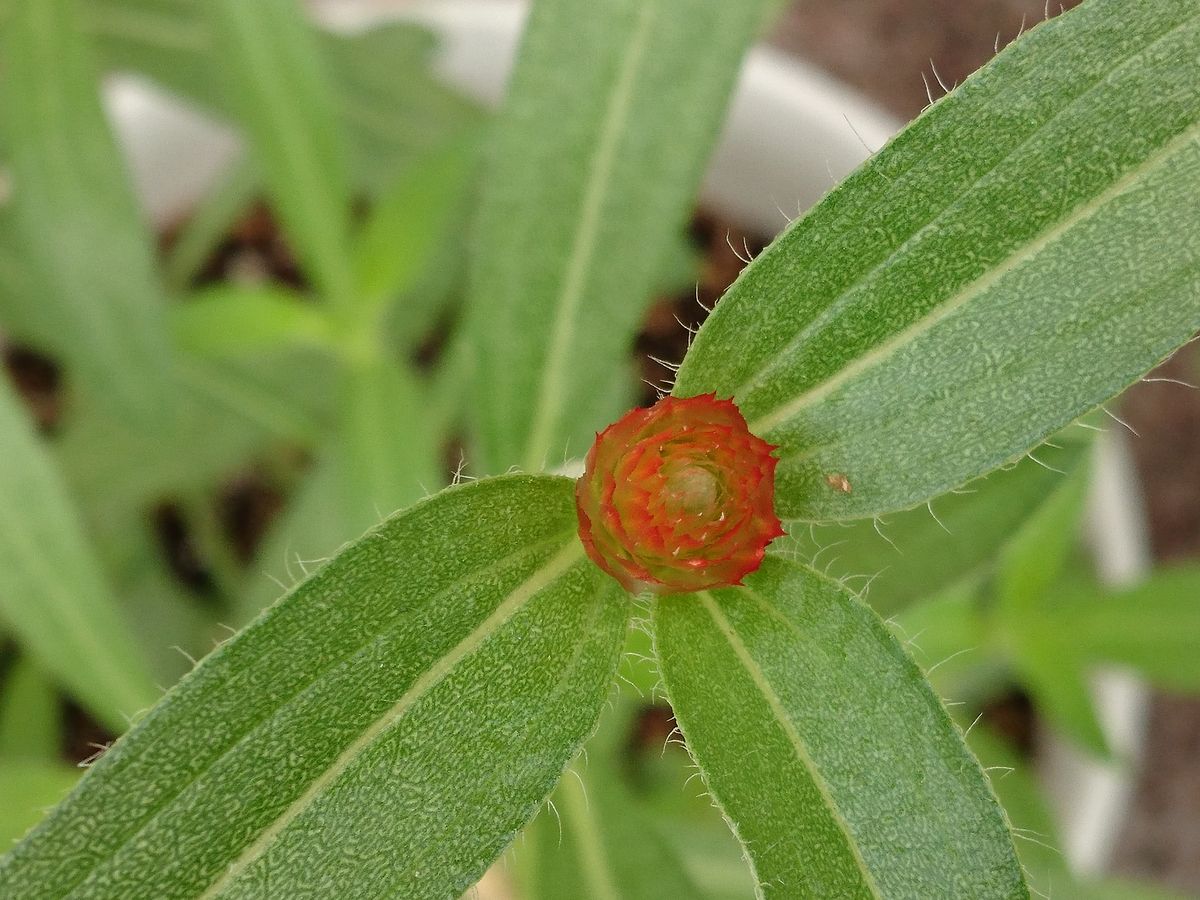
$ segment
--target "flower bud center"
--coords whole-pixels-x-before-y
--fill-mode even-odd
[[[685,514],[697,515],[713,509],[716,505],[721,491],[716,476],[706,468],[696,465],[689,465],[670,475],[666,488],[674,505]]]

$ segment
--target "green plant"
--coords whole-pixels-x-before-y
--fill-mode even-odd
[[[318,41],[289,0],[105,0],[111,16],[70,0],[8,0],[4,5],[3,138],[13,196],[0,218],[0,300],[6,329],[64,361],[71,407],[52,445],[38,440],[6,386],[0,393],[0,615],[26,655],[113,729],[138,719],[55,810],[0,862],[0,893],[17,896],[454,896],[470,886],[535,815],[594,728],[640,617],[690,753],[736,834],[761,895],[1022,897],[1029,893],[1004,812],[949,714],[897,637],[846,583],[819,573],[799,544],[772,554],[744,586],[638,601],[585,557],[569,478],[539,473],[579,455],[632,401],[626,350],[677,243],[740,58],[773,4],[551,0],[535,4],[505,110],[491,126],[477,199],[473,194],[479,116],[446,98],[434,144],[379,161],[383,132],[338,123],[395,80],[362,63],[417,56],[402,34],[389,57]],[[733,397],[755,433],[780,447],[775,508],[798,543],[813,523],[863,523],[895,512],[916,541],[931,518],[920,506],[1018,459],[1137,379],[1200,329],[1200,235],[1191,226],[1200,171],[1200,21],[1190,0],[1093,1],[1030,32],[932,108],[749,265],[693,341],[672,393]],[[187,648],[212,636],[211,621],[165,580],[147,545],[145,505],[164,494],[177,498],[203,540],[213,535],[210,491],[223,472],[289,441],[312,447],[315,459],[263,557],[322,558],[372,525],[186,675],[148,712],[155,677],[174,680],[170,668],[144,652],[117,597]],[[161,278],[98,103],[95,60],[137,68],[241,123],[251,153],[182,234]],[[1054,582],[1054,541],[1006,542],[1053,480],[1026,464],[985,483],[986,504],[947,499],[970,543],[946,585],[1002,552],[1017,558],[999,582],[1016,609]],[[221,282],[177,302],[199,259],[261,184],[312,290]],[[250,619],[267,599],[228,565],[216,575],[220,619]],[[457,227],[475,206],[464,307],[446,317]],[[442,447],[460,426],[475,481],[412,502],[442,482]],[[434,321],[453,319],[436,372],[422,375],[407,360]],[[594,896],[654,891],[582,853]],[[603,730],[595,773],[597,814],[623,817],[621,787],[608,789]],[[564,781],[576,841],[595,851],[588,803]],[[888,587],[895,608],[932,592],[928,576]],[[386,95],[390,121],[420,122],[407,96]],[[350,215],[357,195],[372,200],[364,225]]]

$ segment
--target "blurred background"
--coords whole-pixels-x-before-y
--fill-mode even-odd
[[[339,545],[413,497],[385,474],[351,471],[350,425],[331,427],[344,374],[321,352],[324,325],[306,312],[324,286],[307,278],[265,197],[263,175],[247,160],[189,0],[97,0],[87,6],[82,38],[105,77],[105,108],[152,235],[154,268],[141,287],[172,298],[171,331],[184,356],[165,392],[182,425],[168,435],[129,420],[108,394],[140,390],[157,376],[129,361],[128,386],[109,379],[95,348],[107,325],[66,328],[41,301],[47,289],[8,211],[8,193],[0,180],[0,326],[6,375],[50,454],[103,572],[160,687],[167,687],[231,628],[238,627]],[[457,315],[479,152],[518,34],[521,9],[506,0],[313,0],[308,8],[336,83],[335,113],[351,148],[353,192],[365,233],[358,265],[379,296],[377,315],[392,350],[414,373],[438,456],[414,461],[402,435],[384,436],[378,444],[432,492],[464,465]],[[900,127],[1049,11],[1042,0],[807,0],[785,7],[752,61],[694,216],[667,264],[633,352],[649,403],[687,347],[688,333],[784,221],[812,203]],[[1059,816],[1027,837],[1056,851],[1076,834],[1090,847],[1067,852],[1074,867],[1200,897],[1200,701],[1188,681],[1138,673],[1100,701],[1112,758],[1079,747],[1011,668],[986,658],[935,683],[950,697],[960,689],[993,737],[1028,815]],[[1111,406],[1119,473],[1124,551],[1136,558],[1121,578],[1144,578],[1152,571],[1191,571],[1200,558],[1200,389],[1200,347],[1194,342]],[[0,616],[0,839],[16,838],[78,775],[74,768],[112,740],[120,723],[27,647]],[[737,857],[706,803],[679,798],[686,761],[660,752],[674,725],[648,679],[646,698],[622,704],[603,740],[633,794],[688,859],[693,873],[743,896],[745,883],[718,866]],[[356,389],[361,417],[386,421],[409,385],[387,381]],[[24,137],[0,109],[0,147],[6,157]],[[1195,578],[1175,583],[1172,603],[1200,607]],[[1179,620],[1172,647],[1200,644],[1194,618]],[[65,271],[90,250],[85,242],[63,245]],[[1160,896],[1147,887],[1119,892],[1114,882],[1103,896]],[[1078,804],[1079,791],[1106,793],[1099,807]],[[1097,564],[1080,553],[1072,564],[1090,574]],[[501,880],[520,882],[520,858]],[[1074,819],[1102,814],[1095,829]]]

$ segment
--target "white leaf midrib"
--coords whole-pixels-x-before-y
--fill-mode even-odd
[[[733,391],[733,396],[740,401],[765,380],[769,373],[785,364],[788,355],[836,317],[862,286],[894,264],[896,259],[900,256],[921,237],[937,227],[945,215],[1022,150],[1032,144],[1050,126],[1061,119],[1080,102],[1108,84],[1116,74],[1143,57],[1158,44],[1169,39],[1195,19],[1192,17],[1172,27],[1148,43],[1139,47],[1127,57],[1119,60],[1100,78],[1070,99],[1044,122],[1021,140],[947,204],[938,208],[933,216],[918,227],[899,245],[843,290],[803,328],[791,338]],[[748,271],[758,260],[754,260],[747,267]]]
[[[551,445],[552,433],[560,418],[565,391],[564,383],[569,351],[579,307],[597,248],[603,208],[607,199],[620,144],[631,109],[639,69],[648,47],[652,24],[658,11],[658,2],[643,0],[638,7],[633,31],[618,69],[618,76],[610,95],[595,150],[588,165],[588,174],[581,209],[556,304],[550,343],[542,369],[540,388],[523,459],[524,471],[535,472],[544,467]]]
[[[447,677],[463,660],[474,652],[495,633],[530,599],[562,576],[583,559],[582,545],[570,538],[562,549],[532,573],[500,602],[490,615],[453,648],[422,673],[393,705],[366,728],[310,784],[279,816],[262,830],[257,837],[201,896],[199,900],[210,900],[232,884],[246,869],[267,852],[278,836],[314,802],[320,794],[342,774],[364,750],[400,719],[420,700]]]
[[[864,885],[876,900],[881,900],[884,896],[876,882],[873,874],[862,855],[851,827],[834,800],[829,787],[781,700],[761,668],[709,592],[705,591],[696,594],[767,704],[772,714],[790,743],[797,759],[808,773],[812,782],[828,811],[831,819],[842,834],[848,849],[863,878]],[[758,599],[751,591],[743,591],[748,597]]]
[[[1125,192],[1134,188],[1143,178],[1163,165],[1193,142],[1200,133],[1200,121],[1179,134],[1092,198],[1029,242],[1018,248],[1002,262],[962,288],[923,317],[866,353],[856,358],[830,377],[754,420],[749,427],[755,434],[766,435],[833,393],[866,371],[884,362],[900,350],[962,310],[973,300],[986,293],[1007,275],[1032,261],[1069,231]]]

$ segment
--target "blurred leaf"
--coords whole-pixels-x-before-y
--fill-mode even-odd
[[[677,742],[659,747],[644,733],[643,714],[652,710],[625,679],[630,655],[648,647],[646,628],[633,628],[628,632],[618,676],[618,688],[598,727],[543,810],[512,849],[523,900],[566,897],[675,897],[702,898],[749,897],[752,893],[750,875],[737,844],[712,804],[689,788],[690,760]],[[659,707],[667,723],[668,709]]]
[[[46,811],[63,798],[79,779],[81,772],[65,764],[58,764],[42,761],[0,759],[0,796],[5,802],[0,803],[0,847],[9,847],[45,816]]]
[[[336,449],[330,442],[318,449],[313,466],[300,482],[283,513],[274,520],[248,571],[246,582],[239,596],[234,618],[235,625],[248,622],[311,571],[326,563],[354,534],[347,532],[344,509],[346,505],[340,477],[345,468],[335,459]]]
[[[1048,605],[1055,605],[1054,599],[1046,596],[1050,587],[1061,575],[1072,552],[1080,545],[1082,522],[1091,465],[1078,465],[1068,478],[1061,480],[1033,515],[1012,536],[1001,553],[996,580],[996,590],[1001,618],[1009,621]]]
[[[599,4],[583,0],[534,4],[509,88],[505,111],[497,125],[481,199],[469,298],[479,359],[476,373],[478,470],[500,472],[515,464],[533,472],[584,452],[598,429],[614,418],[631,401],[631,390],[606,390],[622,369],[663,260],[692,203],[744,51],[757,34],[770,4],[762,0],[743,2],[632,0]]]
[[[454,225],[458,225],[469,190],[473,187],[478,157],[478,137],[472,137],[436,151],[409,168],[381,195],[356,240],[356,257],[360,303],[377,308],[387,301],[410,290]]]
[[[865,520],[819,528],[795,527],[788,541],[802,559],[812,560],[814,565],[838,578],[870,576],[867,598],[876,610],[885,616],[934,594],[989,563],[1015,530],[1051,496],[1059,483],[1086,460],[1089,445],[1083,429],[1076,427],[1053,438],[1058,447],[1047,445],[1035,451],[1036,461],[1028,458],[973,482],[966,490],[932,499],[929,505],[890,515],[878,524]]]
[[[628,599],[587,560],[578,541],[570,480],[513,476],[447,491],[396,516],[357,542],[206,660],[95,764],[72,796],[0,864],[0,895],[36,898],[75,893],[106,897],[181,895],[457,896],[472,884],[538,808],[593,725],[609,690],[628,617]]]
[[[348,373],[342,422],[336,433],[336,458],[345,502],[342,507],[348,539],[423,496],[438,491],[444,485],[439,448],[430,443],[430,431],[425,420],[424,400],[420,387],[412,374],[389,361],[379,360],[353,366]]]
[[[176,427],[167,433],[133,432],[119,419],[94,408],[79,408],[67,423],[57,445],[58,460],[91,522],[127,521],[131,510],[141,512],[149,502],[198,486],[210,486],[267,449],[284,441],[312,441],[333,407],[332,384],[335,371],[328,356],[307,352],[287,351],[244,359],[205,360],[180,355],[171,387]]]
[[[211,0],[201,5],[213,34],[214,62],[222,72],[229,99],[248,138],[273,203],[304,267],[325,298],[336,307],[346,307],[355,295],[349,249],[348,224],[350,192],[341,128],[336,118],[334,91],[318,41],[296,0]]]
[[[329,558],[344,544],[398,510],[441,488],[446,480],[441,468],[440,449],[428,420],[427,399],[412,374],[385,359],[352,364],[344,375],[343,398],[338,425],[318,450],[316,463],[298,490],[289,509],[275,523],[260,553],[238,614],[238,622],[246,621],[279,594],[278,585],[294,583],[298,573]]]
[[[435,80],[429,70],[429,58],[435,42],[427,31],[401,24],[387,24],[353,35],[322,35],[322,44],[335,76],[338,104],[350,142],[355,173],[368,194],[382,194],[408,169],[455,140],[471,140],[484,116],[477,106]]]
[[[142,73],[190,100],[213,109],[224,109],[228,103],[220,70],[214,61],[213,34],[197,0],[88,0],[84,8],[86,26],[96,42],[105,68]]]
[[[987,771],[993,786],[1014,828],[1017,848],[1033,889],[1056,900],[1182,900],[1178,895],[1158,887],[1110,878],[1099,880],[1074,878],[1059,848],[1061,842],[1050,810],[1032,773],[1013,749],[983,726],[971,729],[969,740],[971,748]]]
[[[476,124],[481,116],[476,107],[436,82],[427,71],[432,38],[427,32],[407,25],[384,25],[353,35],[317,34],[317,40],[332,77],[337,112],[349,142],[353,171],[360,186],[373,193],[390,183],[404,166]],[[230,108],[213,44],[212,31],[197,0],[88,0],[88,27],[98,39],[107,68],[141,73],[174,92],[217,113],[226,114]]]
[[[1038,627],[1059,635],[1062,643],[1068,645],[1081,665],[1118,664],[1132,667],[1164,690],[1200,692],[1200,566],[1192,564],[1158,570],[1136,587],[1115,592],[1090,582],[1068,581],[1056,587],[1057,600]]]
[[[1200,230],[1192,227],[1200,178],[1200,21],[1194,0],[1131,4],[1116,0],[1094,0],[1030,30],[924,114],[746,267],[696,337],[679,373],[674,393],[734,396],[754,432],[781,446],[776,498],[781,517],[817,521],[868,518],[915,506],[1017,458],[1081,415],[1114,396],[1200,330]]]
[[[836,582],[772,556],[760,570],[747,578],[747,587],[660,598],[655,609],[656,650],[677,721],[709,787],[748,852],[763,896],[1029,896],[1000,807],[960,735],[915,665],[875,615]]]
[[[627,696],[602,716],[599,730],[587,744],[585,753],[568,770],[552,797],[553,809],[546,808],[526,830],[518,854],[523,900],[556,900],[567,897],[658,900],[665,897],[700,898],[708,896],[689,879],[674,849],[660,836],[656,824],[624,783],[628,739],[636,704]]]
[[[282,286],[270,284],[247,286],[230,283],[221,283],[195,292],[184,302],[173,306],[171,313],[172,330],[179,347],[201,356],[219,357],[308,345],[329,350],[334,350],[334,332],[327,314],[305,298]]]
[[[218,598],[201,592],[196,585],[185,581],[171,566],[153,517],[147,510],[131,509],[125,512],[126,518],[115,518],[117,513],[110,512],[103,521],[90,521],[89,532],[110,582],[121,599],[134,637],[156,683],[164,689],[172,685],[194,666],[194,661],[213,648],[215,638],[226,639],[230,633],[227,627],[217,626],[217,620],[226,618]]]
[[[937,693],[943,700],[978,704],[984,702],[1012,681],[1007,653],[997,637],[993,614],[983,577],[966,579],[921,602],[912,604],[889,621],[898,638],[920,666]]]
[[[1014,666],[1042,712],[1065,733],[1096,755],[1109,756],[1107,741],[1095,714],[1091,694],[1081,669],[1077,649],[1070,625],[1066,631],[1046,627],[1046,615],[1058,605],[1058,599],[1049,590],[1062,574],[1069,555],[1079,542],[1089,466],[1079,467],[1010,541],[1002,554],[996,580],[996,623],[1012,656]]]
[[[659,264],[655,293],[669,294],[694,291],[701,277],[701,269],[704,264],[704,254],[696,244],[691,234],[686,231],[675,236],[675,240],[668,245]]]
[[[58,472],[39,443],[6,383],[0,379],[0,525],[0,613],[25,652],[113,732],[125,731],[130,717],[152,704],[158,695],[87,541]]]
[[[3,681],[0,696],[0,760],[42,760],[53,759],[58,755],[61,729],[58,696],[51,681],[28,658],[21,656],[9,670]]]
[[[78,25],[76,0],[22,0],[11,5],[3,30],[4,72],[0,83],[12,190],[13,227],[20,233],[16,251],[23,255],[36,283],[23,285],[39,291],[38,300],[6,304],[0,315],[22,317],[17,329],[33,333],[43,347],[65,356],[76,388],[86,391],[90,401],[104,403],[134,423],[145,424],[166,410],[160,389],[168,360],[168,344],[150,237],[141,219],[101,106],[89,47]]]
[[[430,378],[428,392],[429,427],[434,440],[440,446],[446,446],[462,423],[469,399],[473,366],[470,342],[462,336],[462,331],[455,331],[447,340],[446,346]]]

